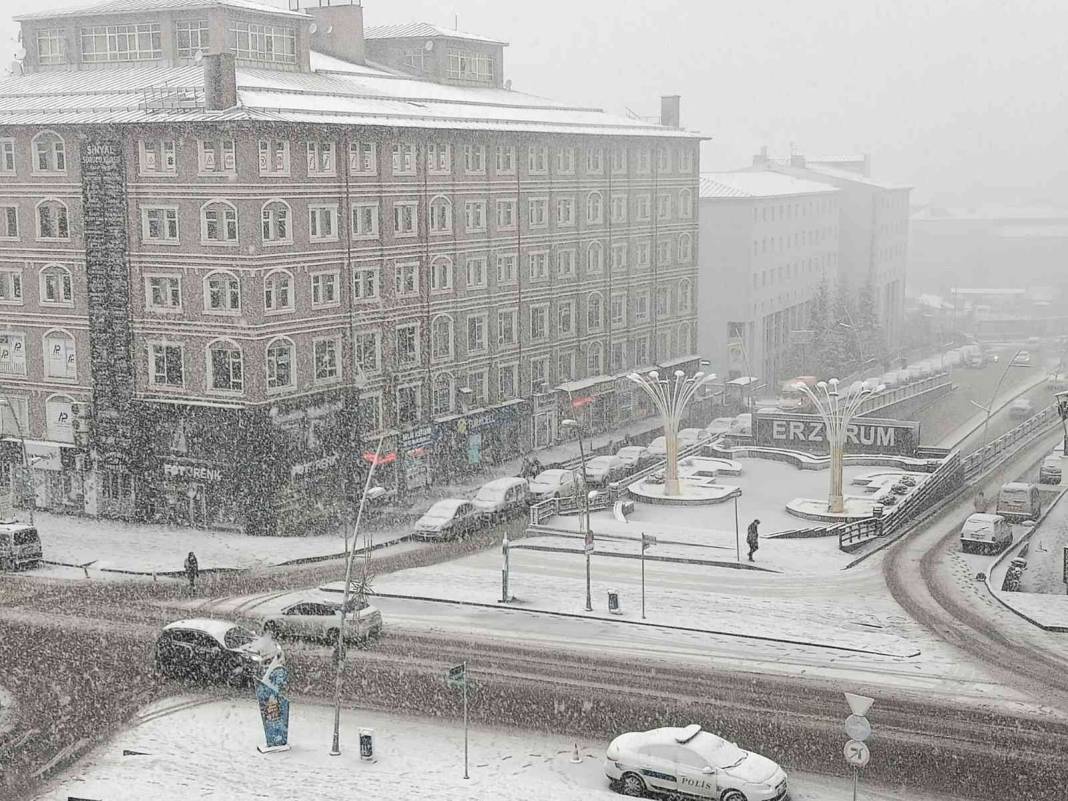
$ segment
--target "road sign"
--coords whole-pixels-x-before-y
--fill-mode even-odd
[[[857,716],[864,717],[873,704],[875,699],[851,693],[845,691],[844,695],[852,713]]]
[[[653,545],[657,544],[657,537],[643,533],[642,536],[642,547],[643,551],[649,547]],[[1066,565],[1068,565],[1068,557],[1066,557]],[[1066,548],[1066,552],[1068,552],[1068,548]]]
[[[856,768],[861,768],[867,765],[870,759],[870,751],[865,743],[855,740],[849,740],[844,747],[844,755],[847,763]]]
[[[872,729],[870,724],[866,717],[856,715],[852,715],[845,721],[845,732],[853,741],[865,741],[871,737],[872,733]]]
[[[466,681],[466,662],[449,668],[447,675],[447,682],[450,686],[457,687],[463,686]]]
[[[594,536],[592,531],[587,531],[585,535],[585,541],[584,545],[585,553],[589,554],[594,552]]]

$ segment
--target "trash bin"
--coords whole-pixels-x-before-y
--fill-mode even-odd
[[[622,614],[620,606],[618,590],[608,590],[608,612],[614,614]]]
[[[361,760],[366,761],[375,761],[374,750],[374,730],[366,728],[359,728],[359,743]]]

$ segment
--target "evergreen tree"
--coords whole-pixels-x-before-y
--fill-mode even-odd
[[[887,353],[885,337],[880,322],[875,297],[875,288],[870,276],[859,292],[855,319],[860,342],[864,348],[863,359],[876,359],[881,363],[885,362]]]

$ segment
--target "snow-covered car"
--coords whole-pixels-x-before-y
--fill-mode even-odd
[[[622,458],[614,455],[604,455],[591,458],[586,463],[584,471],[587,482],[596,485],[603,485],[616,480],[625,476],[628,471],[628,467]]]
[[[1030,365],[1031,361],[1031,355],[1029,351],[1025,350],[1019,350],[1012,359],[1012,365]]]
[[[428,540],[455,538],[462,537],[478,528],[483,523],[483,515],[470,500],[459,499],[443,499],[433,504],[414,525],[413,538]]]
[[[659,436],[652,440],[647,447],[650,454],[657,458],[661,458],[666,456],[666,438],[663,436]]]
[[[683,795],[722,801],[781,801],[788,797],[787,775],[779,765],[766,757],[749,752],[695,724],[685,727],[665,727],[643,732],[631,732],[616,737],[607,748],[604,771],[613,789],[627,796],[643,796],[647,794]]]
[[[1043,484],[1060,484],[1062,477],[1062,457],[1058,455],[1052,455],[1045,458],[1040,468],[1038,483]]]
[[[43,555],[42,546],[38,531],[35,527],[14,522],[12,523],[0,523],[0,571],[7,571],[25,568],[34,568],[39,566]]]
[[[336,642],[340,626],[340,615],[343,602],[320,598],[308,597],[288,603],[279,614],[268,616],[263,625],[263,631],[275,637],[286,637],[321,640]],[[382,627],[382,616],[377,608],[357,598],[350,598],[346,619],[345,640],[363,640],[380,635]]]
[[[509,517],[527,510],[530,498],[529,484],[525,479],[517,477],[503,477],[488,482],[479,489],[473,501],[474,507],[486,517],[497,520]]]
[[[231,621],[220,619],[199,618],[177,621],[164,627],[157,640],[154,656],[155,671],[165,677],[191,681],[226,682],[235,685],[253,685],[274,657],[283,654],[280,645],[269,635],[259,635]]]
[[[678,441],[680,449],[690,447],[696,444],[705,437],[703,430],[696,428],[688,428],[678,431]]]
[[[1015,418],[1026,418],[1034,415],[1034,404],[1030,399],[1024,398],[1019,398],[1011,402],[1009,409],[1009,415]]]
[[[532,496],[538,500],[545,500],[552,497],[571,497],[580,491],[580,479],[577,472],[569,469],[551,469],[543,471],[528,482]]]
[[[743,436],[750,436],[752,433],[753,415],[749,413],[744,413],[736,416],[733,421],[731,426],[730,433]]]
[[[720,417],[712,420],[704,429],[705,434],[713,437],[728,433],[735,419],[731,417]]]
[[[966,553],[999,553],[1012,543],[1013,536],[1011,526],[1003,516],[995,514],[979,513],[974,513],[967,518],[962,527],[960,535],[961,548]]]
[[[622,460],[627,467],[628,471],[632,471],[640,469],[654,461],[654,457],[647,448],[640,446],[626,446],[617,451],[616,456]]]

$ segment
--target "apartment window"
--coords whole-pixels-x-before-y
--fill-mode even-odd
[[[27,375],[26,364],[25,336],[21,334],[3,333],[0,337],[0,374],[22,376]]]
[[[617,147],[612,149],[611,166],[613,174],[624,174],[627,170],[627,150],[623,147]]]
[[[209,376],[211,389],[222,392],[232,392],[239,393],[243,391],[243,354],[239,347],[229,342],[219,342],[211,346],[209,350]]]
[[[513,309],[511,310],[499,310],[497,322],[498,336],[498,346],[511,346],[517,344],[517,311]]]
[[[650,243],[646,240],[642,240],[637,243],[637,250],[636,261],[638,267],[646,268],[650,266],[651,262],[651,248]]]
[[[651,218],[651,197],[647,194],[642,194],[635,197],[635,216],[638,221],[649,221]]]
[[[233,138],[216,139],[209,140],[203,139],[198,140],[198,168],[200,173],[205,175],[220,174],[236,175],[236,148]]]
[[[362,373],[376,373],[380,368],[381,342],[380,331],[364,331],[356,333],[354,337],[354,353],[357,372]]]
[[[157,343],[150,346],[151,356],[151,383],[156,386],[180,387],[184,385],[183,350],[182,345]]]
[[[448,175],[451,171],[451,148],[448,143],[436,142],[432,142],[427,145],[427,166],[429,174],[440,175]]]
[[[17,206],[0,206],[0,238],[7,239],[15,239],[19,238],[18,210]]]
[[[419,290],[419,266],[418,262],[407,262],[395,264],[395,294],[399,296],[418,294]]]
[[[614,293],[611,299],[611,321],[613,325],[626,325],[626,293]]]
[[[44,200],[37,205],[37,231],[38,239],[69,239],[68,213],[65,204],[57,200]]]
[[[602,374],[603,370],[602,351],[602,346],[598,343],[590,343],[587,352],[587,376],[594,376]]]
[[[45,364],[45,375],[50,378],[69,379],[77,379],[76,345],[75,341],[68,333],[61,331],[51,331],[43,338],[43,345]]]
[[[562,249],[557,252],[557,273],[560,278],[571,278],[575,276],[576,272],[576,254],[575,249]]]
[[[416,236],[416,222],[417,218],[418,202],[414,201],[395,202],[393,207],[394,215],[394,234],[399,237],[412,236]]]
[[[496,221],[498,229],[514,229],[516,224],[516,202],[513,198],[506,200],[497,200],[496,205]]]
[[[379,235],[379,203],[356,203],[352,205],[351,213],[352,235],[354,239],[377,239]]]
[[[232,46],[237,59],[241,60],[290,64],[296,64],[296,31],[290,27],[243,22],[236,22],[231,29]]]
[[[61,65],[67,63],[65,31],[60,28],[38,30],[36,37],[38,60],[41,65]]]
[[[613,272],[620,272],[625,271],[627,264],[627,244],[625,242],[612,244],[612,264],[611,268]]]
[[[678,257],[679,263],[688,264],[692,259],[693,239],[687,234],[683,234],[679,236]]]
[[[694,172],[694,152],[692,148],[684,146],[679,151],[679,172],[685,174]]]
[[[558,374],[557,379],[562,382],[570,381],[575,378],[575,354],[571,351],[561,352],[558,357]]]
[[[657,215],[657,219],[662,221],[670,219],[671,215],[671,196],[667,194],[659,194],[656,199]]]
[[[337,241],[338,237],[337,217],[338,213],[338,208],[336,204],[324,204],[318,203],[309,205],[309,236],[311,241]]]
[[[536,392],[549,381],[549,361],[548,357],[540,357],[530,359],[530,369],[531,387]]]
[[[575,170],[575,150],[571,147],[565,147],[558,150],[556,170],[560,174],[567,175],[574,174]]]
[[[494,82],[494,59],[489,54],[463,50],[450,50],[448,54],[448,77],[455,79],[488,83]]]
[[[181,306],[181,282],[179,276],[147,276],[145,280],[146,290],[146,307],[155,310],[179,310]]]
[[[574,334],[574,329],[575,307],[573,300],[559,302],[557,313],[558,336],[562,337]]]
[[[334,141],[314,140],[306,142],[306,158],[308,175],[314,177],[331,177],[336,175],[336,154]]]
[[[610,369],[614,372],[620,371],[625,367],[626,359],[625,353],[626,347],[624,342],[616,342],[611,344],[611,365]]]
[[[397,425],[411,425],[417,422],[421,416],[421,393],[419,385],[410,385],[397,388]]]
[[[533,281],[549,279],[549,266],[548,253],[543,251],[528,253],[529,278]]]
[[[174,140],[139,140],[139,158],[140,172],[145,175],[175,175],[177,170],[176,146]]]
[[[559,198],[557,202],[557,223],[561,226],[571,226],[575,224],[575,203],[573,198]]]
[[[201,238],[203,243],[234,244],[238,239],[238,230],[237,211],[235,207],[227,203],[219,202],[214,202],[205,205],[201,211]]]
[[[59,265],[50,265],[42,269],[40,275],[40,294],[41,302],[45,304],[64,305],[73,305],[74,300],[73,296],[72,277],[68,269]]]
[[[679,292],[678,309],[679,313],[688,313],[692,312],[693,296],[693,290],[691,282],[687,280],[682,280],[679,284]]]
[[[339,341],[334,338],[315,339],[313,344],[314,378],[316,382],[323,383],[336,381],[339,377]]]
[[[283,339],[279,339],[272,342],[266,350],[266,378],[268,390],[281,390],[294,386],[295,380],[293,365],[293,357],[294,347],[291,341]]]
[[[228,273],[214,273],[205,278],[205,310],[213,312],[239,312],[241,307],[240,298],[240,284],[236,276]]]
[[[288,272],[278,271],[270,273],[265,279],[264,286],[264,302],[265,308],[268,312],[289,310],[293,309],[292,277]]]
[[[528,146],[528,173],[532,175],[537,175],[546,174],[548,170],[548,148],[545,146]]]
[[[544,198],[533,198],[528,201],[528,222],[531,228],[542,228],[547,226],[548,222],[548,200]]]
[[[403,65],[410,70],[421,73],[425,71],[426,66],[425,51],[421,48],[416,48],[403,51],[401,59]]]
[[[594,192],[587,195],[587,222],[593,224],[599,224],[603,222],[603,198],[601,194]]]
[[[484,232],[486,229],[486,205],[485,201],[465,201],[465,227],[468,232]]]
[[[198,53],[207,53],[209,44],[209,32],[207,20],[195,20],[191,21],[180,21],[176,23],[176,40],[177,54],[179,58],[194,58]]]
[[[417,323],[398,326],[396,333],[396,353],[399,363],[403,366],[411,366],[419,363],[419,327]]]
[[[176,207],[144,207],[142,211],[142,236],[145,241],[156,242],[177,242],[179,237],[178,220],[178,211]]]
[[[657,150],[657,169],[659,173],[665,173],[671,171],[671,157],[670,152],[666,146],[660,146]]]
[[[356,175],[377,175],[377,145],[373,142],[363,141],[361,142],[351,142],[349,146],[349,167],[351,172]]]
[[[429,209],[429,228],[432,233],[448,233],[452,231],[452,204],[447,198],[441,197],[436,197],[431,201]]]
[[[649,303],[650,299],[648,290],[638,293],[635,297],[635,319],[639,322],[646,322],[649,318]],[[645,363],[645,360],[640,360],[641,363]]]
[[[659,287],[656,291],[656,313],[658,319],[665,319],[670,313],[670,299],[668,287]]]
[[[261,231],[264,244],[277,244],[288,243],[292,241],[290,222],[290,208],[283,200],[274,200],[266,203],[263,207],[261,213]]]
[[[332,306],[337,305],[340,301],[339,289],[340,281],[340,272],[322,272],[311,275],[312,289],[312,307]]]
[[[15,174],[15,140],[10,138],[2,138],[0,141],[0,174]]]
[[[611,202],[611,219],[612,223],[625,223],[627,218],[627,196],[622,194],[612,195]]]
[[[637,366],[645,366],[651,364],[650,353],[650,343],[648,335],[635,339],[635,362]]]
[[[671,353],[671,348],[670,343],[671,339],[671,335],[670,331],[659,331],[656,336],[656,349],[657,359],[660,360],[670,357]]]
[[[637,151],[638,162],[637,163],[637,174],[651,174],[651,153],[649,148],[642,148]]]
[[[379,296],[379,279],[380,271],[377,266],[356,266],[354,270],[354,299],[360,301],[377,300]]]
[[[0,303],[19,304],[23,303],[22,271],[17,270],[0,270]]]
[[[587,252],[587,274],[599,274],[603,272],[604,268],[604,256],[603,247],[600,242],[595,241],[589,245]]]
[[[693,209],[692,192],[688,189],[683,189],[679,191],[678,208],[679,217],[683,219],[691,219],[693,215]]]
[[[465,172],[478,175],[486,173],[486,153],[485,146],[479,145],[467,144],[464,148]]]
[[[662,267],[670,265],[671,259],[671,243],[667,240],[660,240],[657,244],[657,264]]]
[[[499,253],[496,257],[497,285],[513,283],[517,280],[517,259],[515,254],[508,254]]]
[[[603,325],[603,297],[598,293],[591,293],[587,299],[587,331],[596,331],[601,329]]]
[[[443,315],[434,319],[431,325],[431,358],[436,361],[451,360],[453,352],[453,322],[450,317]]]
[[[88,63],[125,62],[158,59],[162,57],[161,40],[161,26],[157,23],[132,24],[83,27],[80,32],[82,61]]]
[[[415,175],[416,171],[416,149],[414,144],[404,143],[395,143],[392,148],[392,171],[394,175]]]
[[[258,155],[260,176],[290,176],[290,146],[288,141],[276,139],[259,139],[258,144]]]
[[[511,399],[516,397],[518,390],[518,365],[512,364],[507,365],[501,365],[498,369],[498,375],[499,383],[498,387],[500,400],[506,400]]]
[[[604,157],[603,149],[599,147],[592,147],[587,149],[587,162],[586,169],[587,173],[599,175],[603,173],[604,165],[603,161]]]
[[[437,415],[443,415],[451,412],[453,405],[453,384],[451,376],[443,373],[436,376],[433,383],[432,396],[432,414]]]
[[[431,291],[436,292],[452,291],[453,287],[453,263],[451,259],[447,257],[441,256],[434,259],[431,265]]]
[[[530,305],[529,332],[530,341],[534,342],[546,339],[548,335],[548,322],[549,308],[547,304]]]
[[[485,314],[474,314],[467,317],[467,350],[469,354],[480,353],[486,351],[486,331],[487,319]]]
[[[466,265],[466,283],[468,289],[479,289],[487,287],[487,258],[484,256],[473,256],[467,258]]]
[[[498,145],[496,148],[496,159],[495,170],[498,175],[514,175],[516,170],[516,151],[515,146],[509,145]]]

